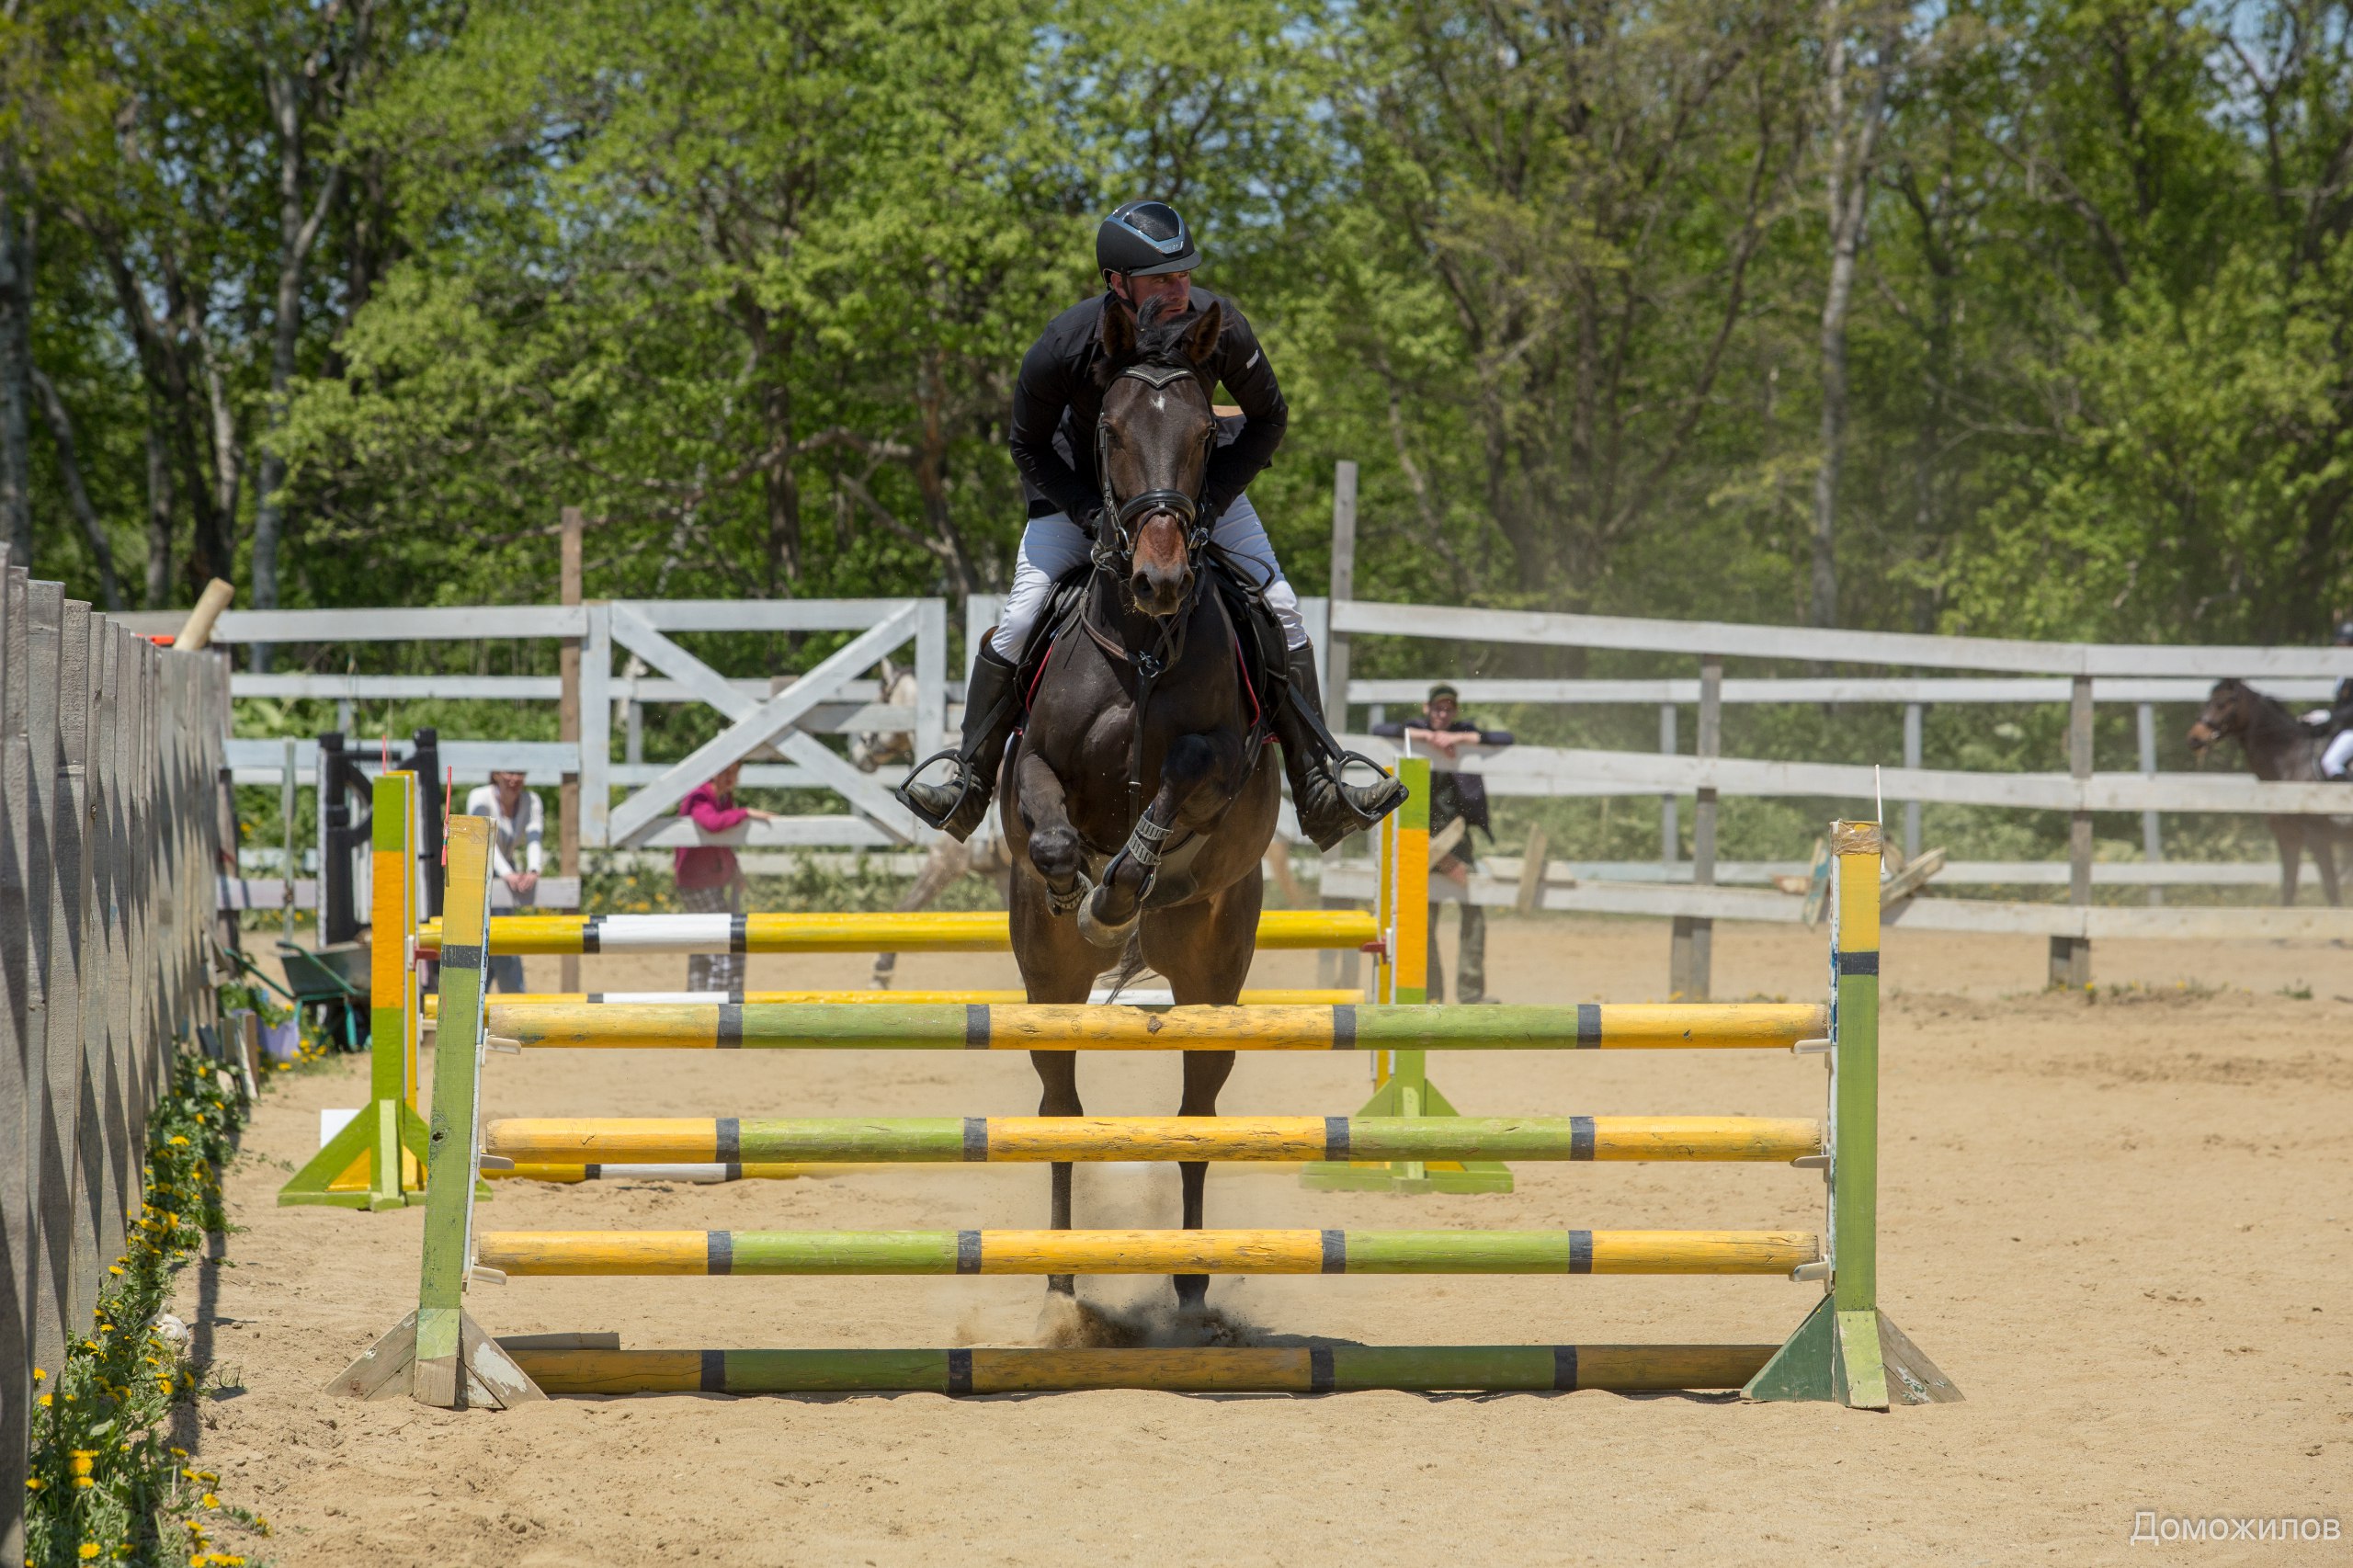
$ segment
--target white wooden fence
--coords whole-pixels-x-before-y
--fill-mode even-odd
[[[1881,801],[1905,806],[1914,846],[1921,801],[2068,812],[2075,822],[2069,862],[1982,880],[2068,883],[2071,906],[2088,909],[2093,884],[2120,880],[2118,868],[2090,865],[2092,814],[2141,812],[2151,863],[2131,879],[2155,900],[2159,886],[2246,885],[2275,874],[2267,867],[2160,864],[2157,812],[2335,812],[2353,805],[2353,795],[2333,785],[2266,784],[2230,771],[2162,775],[2154,769],[2154,706],[2200,700],[2212,679],[2235,675],[2299,705],[2323,699],[2353,666],[2349,649],[2090,645],[1310,599],[1302,608],[1353,705],[1418,703],[1427,680],[1347,679],[1352,645],[1372,636],[1445,643],[1425,665],[1440,672],[1466,662],[1458,644],[1512,643],[1638,653],[1698,665],[1698,675],[1603,680],[1454,679],[1467,702],[1658,705],[1663,749],[1655,754],[1526,745],[1461,757],[1495,795],[1654,797],[1662,801],[1662,875],[1623,879],[1626,893],[1601,891],[1615,880],[1577,877],[1563,907],[1617,903],[1701,922],[1768,906],[1715,893],[1714,812],[1722,795],[1803,797],[1857,815]],[[576,605],[227,613],[216,641],[325,644],[396,640],[565,639],[580,648],[577,741],[523,743],[444,737],[441,756],[468,782],[500,766],[577,786],[577,841],[591,847],[659,849],[702,836],[675,813],[686,790],[727,762],[749,758],[746,784],[826,790],[843,809],[741,827],[725,837],[750,847],[905,852],[927,836],[889,794],[890,778],[858,772],[823,737],[852,731],[909,731],[926,752],[949,732],[961,683],[949,680],[943,600],[614,601]],[[1904,751],[1887,767],[1720,756],[1719,734],[1726,703],[1893,703],[1905,708]],[[2069,766],[2040,773],[1985,773],[1920,767],[1920,713],[1930,703],[2060,703],[2071,705]],[[556,676],[236,675],[234,696],[354,702],[421,698],[563,701],[567,683]],[[725,675],[679,643],[679,636],[713,631],[856,633],[835,653],[796,678]],[[704,703],[725,721],[714,740],[670,764],[643,761],[638,719],[645,703]],[[2094,703],[2135,704],[2143,744],[2138,771],[2095,773],[2088,753]],[[287,768],[285,742],[231,739],[226,753],[240,782],[280,783]],[[886,706],[870,671],[911,646],[919,698],[912,708]],[[1839,675],[1723,676],[1726,657],[1866,667]],[[2036,932],[2052,928],[2051,906],[2018,904],[2007,917],[1988,903],[1983,917]],[[2272,919],[2276,934],[2340,933],[2330,915]],[[994,621],[1000,600],[975,595],[966,604],[967,643]],[[1685,798],[1695,807],[1693,858],[1678,858],[1676,811]],[[1698,709],[1696,745],[1681,752],[1677,714]],[[1377,757],[1394,755],[1391,744],[1358,735],[1354,743]],[[2264,911],[2231,912],[2230,924],[2264,926]],[[294,766],[310,775],[313,747],[298,741]],[[2111,913],[2059,920],[2072,928],[2110,920]],[[1957,866],[1938,885],[1966,884]]]

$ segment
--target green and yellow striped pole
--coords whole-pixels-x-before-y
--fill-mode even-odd
[[[1833,822],[1829,836],[1835,864],[1831,880],[1830,1149],[1827,1255],[1828,1286],[1821,1301],[1744,1392],[1759,1400],[1819,1400],[1863,1408],[1959,1400],[1960,1392],[1878,1308],[1876,1236],[1878,1165],[1879,1005],[1882,837],[1880,824]]]
[[[1264,1162],[1516,1159],[1575,1162],[1787,1162],[1818,1157],[1824,1147],[1821,1122],[1799,1118],[1581,1116],[1396,1119],[1277,1116],[1220,1117],[1078,1116],[827,1119],[518,1118],[493,1120],[484,1131],[484,1152],[526,1167],[610,1164],[629,1165],[775,1165],[794,1168],[846,1164],[1222,1161]]]
[[[412,938],[419,899],[418,825],[419,794],[415,774],[391,770],[377,777],[371,790],[370,1085],[368,1104],[279,1189],[278,1201],[283,1206],[324,1205],[385,1210],[424,1201],[422,1165],[428,1134],[416,1108],[419,1002]]]
[[[529,1049],[1077,1051],[1381,1051],[1411,1062],[1422,1051],[1783,1050],[1821,1032],[1827,1019],[1822,1006],[1802,1004],[1587,1004],[1565,1006],[1314,1006],[1132,1007],[1083,1004],[884,1004],[853,1006],[815,1004],[531,1004],[495,997],[489,1004],[490,1032]],[[1425,1087],[1425,1115],[1451,1116],[1435,1087]],[[1402,1115],[1367,1108],[1363,1115]]]
[[[1813,1233],[1768,1231],[1174,1230],[1115,1230],[485,1232],[478,1238],[479,1265],[510,1277],[1094,1275],[1116,1274],[1326,1275],[1347,1274],[1783,1275],[1820,1257],[1821,1238]]]

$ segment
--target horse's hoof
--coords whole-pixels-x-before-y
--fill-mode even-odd
[[[1091,944],[1108,951],[1122,951],[1137,926],[1138,915],[1131,915],[1123,924],[1108,925],[1098,919],[1095,906],[1103,890],[1097,890],[1097,894],[1083,901],[1076,911],[1080,934]]]

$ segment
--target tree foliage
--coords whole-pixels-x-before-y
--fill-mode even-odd
[[[1251,313],[1293,400],[1290,441],[1256,493],[1296,578],[1317,581],[1336,458],[1363,465],[1361,591],[1386,597],[1798,621],[1821,602],[1820,537],[1844,624],[2079,638],[2313,638],[2353,599],[2353,8],[2343,0],[2152,5],[2112,0],[1976,0],[1937,7],[1722,0],[1413,0],[1383,8],[1252,0],[733,0],[732,4],[186,0],[27,0],[7,20],[11,93],[0,158],[31,280],[30,487],[38,568],[161,604],[216,573],[298,604],[551,597],[556,513],[576,505],[591,518],[591,592],[735,597],[969,591],[1006,582],[1024,509],[1003,440],[1014,366],[1044,319],[1092,288],[1090,233],[1101,210],[1143,192],[1181,202],[1211,256],[1200,278]],[[1842,233],[1854,256],[1833,358],[1824,323]]]

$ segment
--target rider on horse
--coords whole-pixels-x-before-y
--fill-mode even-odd
[[[2353,775],[2353,676],[2340,682],[2330,707],[2315,710],[2304,715],[2306,725],[2328,738],[2319,758],[2319,767],[2324,779],[2343,780]],[[2333,641],[2339,648],[2353,646],[2353,619],[2339,623]]]
[[[1024,358],[1015,392],[1010,445],[1023,477],[1029,512],[1012,585],[994,631],[977,650],[967,690],[961,744],[916,766],[898,795],[921,819],[961,840],[986,814],[1006,743],[1020,722],[1023,705],[1017,666],[1032,654],[1029,642],[1061,578],[1088,562],[1105,504],[1095,436],[1103,395],[1097,370],[1104,311],[1137,312],[1154,300],[1169,319],[1220,302],[1189,280],[1201,257],[1182,218],[1165,202],[1138,200],[1120,207],[1099,225],[1096,257],[1108,290],[1057,315]],[[1245,487],[1269,463],[1284,435],[1288,409],[1268,360],[1241,312],[1227,300],[1212,369],[1241,408],[1239,420],[1222,418],[1199,511],[1215,523],[1211,543],[1245,573],[1282,631],[1286,690],[1273,715],[1302,830],[1323,849],[1377,822],[1403,802],[1406,791],[1393,778],[1361,786],[1342,782],[1337,755],[1323,724],[1314,656],[1299,608]],[[943,783],[918,782],[915,774],[944,757],[954,768]]]

